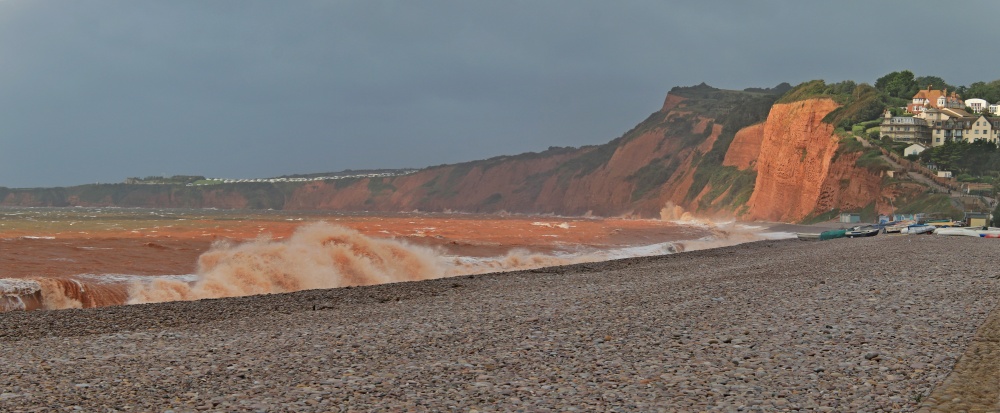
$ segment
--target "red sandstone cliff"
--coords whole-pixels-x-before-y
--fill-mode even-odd
[[[755,189],[749,201],[748,218],[775,221],[794,221],[806,216],[814,210],[819,197],[821,186],[826,179],[833,155],[837,148],[837,139],[833,137],[834,126],[820,122],[822,118],[839,106],[831,99],[815,99],[806,101],[774,105],[764,127],[764,136],[757,165],[758,174]]]
[[[764,128],[765,124],[761,123],[744,128],[738,131],[726,154],[723,165],[728,166],[733,166],[743,170],[755,167],[761,152],[761,148],[764,138]]]
[[[759,155],[755,162],[747,158],[747,152],[753,151],[757,137],[757,125],[744,129],[737,137],[726,156],[726,163],[743,168],[755,167],[758,173],[754,191],[748,203],[749,210],[744,218],[759,220],[792,222],[834,209],[857,210],[881,199],[881,175],[855,165],[859,153],[848,153],[838,157],[839,138],[833,134],[834,127],[821,120],[840,105],[829,99],[812,99],[803,101],[774,105],[763,127],[759,147]]]
[[[376,185],[366,179],[338,189],[336,181],[311,183],[294,192],[284,207],[291,209],[329,209],[393,211],[424,210],[434,211],[449,210],[476,212],[495,212],[500,211],[611,216],[635,214],[648,217],[657,217],[666,199],[682,204],[677,194],[687,190],[684,182],[679,181],[652,190],[648,199],[632,199],[636,186],[631,177],[640,169],[662,158],[678,158],[677,163],[685,164],[695,148],[683,148],[683,141],[664,135],[664,129],[653,128],[611,144],[574,150],[544,152],[530,156],[518,156],[428,169],[406,176],[382,179]],[[687,114],[678,115],[659,112],[650,117],[657,121],[675,116],[684,117],[689,124],[688,133],[705,134],[711,120],[697,118]],[[698,147],[709,148],[722,127],[715,124],[708,133],[708,139]],[[373,188],[384,188],[376,193]]]

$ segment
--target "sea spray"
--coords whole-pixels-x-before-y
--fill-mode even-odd
[[[683,207],[677,205],[669,201],[661,208],[660,215],[660,220],[665,221],[674,221],[691,219],[693,215],[685,211]]]
[[[242,244],[218,243],[199,258],[196,280],[192,283],[174,280],[155,280],[149,283],[137,283],[130,286],[128,304],[227,297],[296,291],[309,289],[330,288],[430,279],[447,275],[441,264],[440,255],[430,248],[411,245],[399,240],[371,238],[349,228],[319,222],[300,227],[287,240],[272,240],[266,237]]]

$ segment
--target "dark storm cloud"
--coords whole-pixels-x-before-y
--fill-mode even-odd
[[[378,167],[419,167],[564,146],[602,143],[615,138],[657,109],[669,87],[704,82],[724,88],[766,87],[815,79],[869,82],[893,70],[909,69],[920,75],[937,75],[956,85],[995,78],[996,59],[985,48],[998,7],[989,2],[964,2],[947,11],[964,16],[961,24],[942,18],[940,3],[754,1],[750,2],[575,1],[395,1],[172,1],[168,2],[0,0],[0,186],[48,186],[120,181],[128,176],[195,174],[222,177],[253,177]]]

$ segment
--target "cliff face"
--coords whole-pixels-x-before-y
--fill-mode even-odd
[[[831,125],[820,121],[840,105],[829,99],[812,99],[774,105],[777,95],[760,92],[723,91],[705,85],[671,90],[660,109],[622,136],[603,145],[574,148],[550,148],[545,151],[429,168],[407,175],[379,178],[352,178],[304,183],[249,183],[191,187],[163,185],[87,185],[78,187],[24,190],[0,188],[0,206],[91,206],[219,208],[373,211],[437,211],[542,213],[659,218],[666,206],[675,206],[702,216],[727,216],[774,221],[796,221],[831,208],[854,209],[865,207],[878,197],[880,177],[854,165],[858,154],[837,155],[838,143]]]
[[[334,181],[310,183],[293,192],[285,207],[291,209],[309,209],[319,207],[325,209],[392,211],[424,210],[429,211],[453,210],[475,212],[495,212],[500,211],[578,215],[592,214],[602,216],[633,215],[652,217],[657,216],[665,201],[676,197],[677,188],[685,185],[680,181],[664,185],[680,165],[690,164],[690,157],[696,147],[684,148],[685,140],[671,135],[664,128],[652,127],[644,131],[637,131],[606,145],[576,149],[557,148],[538,154],[529,154],[427,169],[410,175],[372,180],[360,180],[349,185]],[[671,120],[683,138],[689,135],[708,136],[699,147],[709,147],[722,129],[719,125],[710,125],[711,120],[691,115],[657,112],[645,122],[651,125]],[[650,177],[651,182],[640,182],[636,174],[650,164],[675,164],[671,170]]]
[[[831,164],[826,177],[820,188],[820,194],[813,212],[820,213],[828,211],[835,208],[846,211],[857,211],[874,203],[876,211],[883,213],[889,213],[891,208],[887,209],[888,205],[882,205],[884,198],[881,175],[855,165],[859,157],[859,153],[851,153],[837,156]]]
[[[757,168],[758,174],[754,192],[749,201],[748,218],[775,221],[794,221],[806,216],[815,209],[821,190],[821,186],[826,179],[833,155],[837,148],[837,141],[833,136],[834,126],[820,122],[830,112],[840,106],[830,99],[816,99],[785,104],[774,105],[764,127],[764,136],[761,146],[761,155],[758,159]]]
[[[756,168],[758,173],[754,191],[748,203],[747,219],[789,222],[799,221],[809,216],[834,209],[857,210],[865,207],[881,198],[881,175],[856,166],[859,152],[838,154],[839,138],[833,134],[834,126],[820,121],[840,105],[829,99],[811,99],[803,101],[774,105],[763,128]],[[733,164],[746,167],[753,165],[741,152],[734,142],[726,159]],[[745,147],[753,147],[755,130],[749,128],[742,134]]]
[[[754,168],[761,153],[761,148],[764,138],[764,130],[765,124],[761,123],[744,128],[738,131],[726,154],[723,165],[735,167],[742,170]]]

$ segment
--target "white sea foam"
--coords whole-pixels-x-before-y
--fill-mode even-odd
[[[0,281],[0,295],[18,296],[31,294],[41,289],[39,281],[24,279],[1,278]]]

